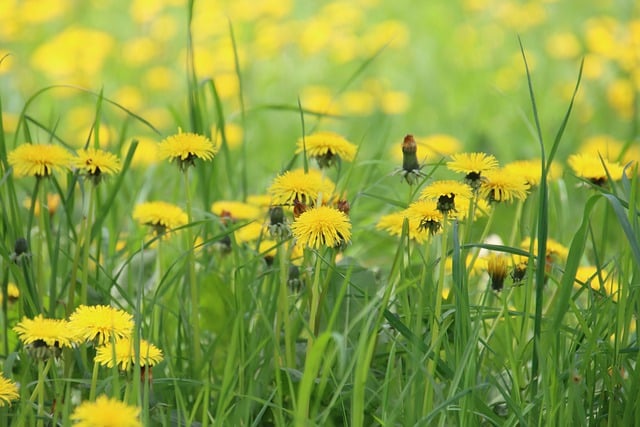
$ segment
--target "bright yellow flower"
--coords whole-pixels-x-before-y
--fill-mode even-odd
[[[336,209],[326,206],[319,207],[310,209],[300,215],[294,222],[291,227],[293,235],[301,245],[317,249],[322,246],[335,247],[348,243],[351,238],[351,224],[349,219],[346,214]]]
[[[170,230],[188,224],[188,216],[182,209],[175,205],[166,202],[158,201],[156,202],[148,202],[136,205],[133,214],[133,218],[142,224],[152,226],[157,234],[162,234]]]
[[[402,211],[388,214],[381,217],[376,225],[377,229],[386,231],[388,233],[393,236],[401,236],[402,234],[404,221],[408,220],[408,237],[414,240],[418,243],[422,243],[430,237],[429,232],[427,228],[420,228],[419,223],[415,223],[415,219],[412,220],[406,209]]]
[[[9,282],[7,286],[7,291],[8,303],[12,303],[16,301],[17,301],[20,296],[20,291],[16,284],[12,282]],[[0,294],[0,305],[2,304],[3,298],[1,291]]]
[[[61,169],[69,169],[72,158],[71,154],[64,148],[56,145],[46,144],[30,144],[26,143],[19,146],[8,154],[8,162],[13,168],[16,177],[33,176],[41,178],[50,176],[54,170]]]
[[[262,214],[262,210],[254,205],[237,201],[220,200],[213,203],[211,207],[211,212],[220,217],[227,218],[234,220],[251,220],[259,218]]]
[[[74,341],[75,336],[71,330],[67,321],[63,320],[44,318],[41,314],[32,319],[25,318],[13,328],[29,353],[36,359],[46,359],[51,356],[57,357],[60,353],[62,347],[70,347]]]
[[[357,147],[338,134],[333,132],[328,132],[318,132],[298,140],[296,153],[303,153],[305,150],[309,157],[315,158],[321,168],[333,165],[339,159],[347,161],[352,161],[356,155]]]
[[[465,175],[465,181],[474,188],[479,187],[482,175],[486,172],[498,168],[498,161],[493,155],[489,155],[481,152],[476,152],[474,153],[465,153],[453,154],[451,157],[451,161],[447,162],[447,168],[455,172],[464,173]]]
[[[420,198],[423,199],[432,199],[437,201],[437,207],[440,212],[444,213],[455,212],[459,210],[456,207],[456,198],[460,199],[463,198],[470,199],[472,196],[472,190],[470,186],[466,184],[451,180],[445,180],[441,181],[435,181],[423,189]]]
[[[617,181],[621,179],[624,172],[624,167],[618,163],[611,162],[604,158],[597,156],[585,154],[574,154],[568,157],[568,163],[574,172],[576,176],[586,179],[596,185],[602,186],[605,185],[610,177],[613,181]]]
[[[0,407],[11,404],[11,401],[17,400],[19,397],[18,387],[17,387],[16,383],[6,378],[0,373]]]
[[[69,318],[69,326],[80,340],[93,341],[98,345],[102,345],[107,343],[114,339],[130,337],[134,327],[132,315],[124,311],[108,306],[93,306],[79,305]]]
[[[514,199],[524,200],[527,196],[529,186],[522,176],[511,173],[503,169],[498,169],[485,172],[484,177],[480,185],[480,195],[490,202],[508,202]]]
[[[314,205],[321,194],[323,200],[328,200],[336,187],[331,180],[323,176],[321,172],[317,170],[310,170],[306,174],[302,168],[291,171],[287,171],[283,174],[278,176],[271,185],[268,191],[272,198],[272,204],[276,205],[281,204],[292,204],[296,201],[306,205]]]
[[[160,363],[163,359],[162,351],[152,344],[142,339],[140,340],[139,353],[139,357],[136,357],[134,342],[129,338],[123,338],[115,341],[115,348],[109,343],[103,346],[97,348],[95,362],[99,363],[104,366],[111,368],[117,364],[122,371],[126,371],[135,364],[145,367],[151,367]]]
[[[75,422],[74,427],[141,427],[142,425],[138,418],[140,413],[140,409],[136,407],[128,405],[118,400],[109,398],[103,395],[92,402],[86,401],[79,405],[70,417]]]
[[[166,158],[171,161],[176,160],[183,171],[188,167],[195,165],[195,159],[198,158],[205,160],[212,160],[219,149],[206,137],[193,133],[184,133],[179,129],[179,133],[168,137],[161,142],[159,146],[159,154],[161,158]]]
[[[90,148],[78,150],[78,157],[73,160],[73,165],[92,179],[95,184],[99,183],[102,178],[106,175],[115,174],[121,170],[120,160],[113,154],[99,149]]]
[[[433,200],[426,200],[422,199],[412,203],[405,211],[412,223],[417,224],[418,231],[427,231],[429,235],[433,235],[440,231],[444,217],[437,207],[437,203]]]
[[[536,159],[532,160],[523,160],[510,162],[504,166],[503,170],[511,174],[521,176],[530,187],[540,184],[541,174],[541,164],[540,159]],[[553,162],[548,170],[547,179],[549,181],[554,181],[560,178],[562,174],[562,169],[557,163]]]

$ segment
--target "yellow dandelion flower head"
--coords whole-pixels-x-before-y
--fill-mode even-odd
[[[74,411],[70,418],[75,422],[74,427],[141,427],[142,425],[138,418],[140,413],[140,409],[136,407],[128,405],[118,400],[101,395],[93,402],[86,401],[79,405]]]
[[[568,248],[560,243],[553,239],[549,238],[546,243],[546,257],[549,258],[556,257],[562,260],[566,260],[568,253]],[[530,247],[531,243],[531,238],[527,238],[521,242],[520,247],[528,251]],[[533,243],[533,250],[534,256],[538,256],[537,252],[538,246],[536,238]]]
[[[602,292],[607,295],[611,296],[612,300],[618,301],[620,290],[620,284],[613,273],[604,270],[596,266],[579,266],[576,272],[574,287],[579,288],[583,286],[587,286],[596,291]]]
[[[47,201],[45,208],[49,215],[49,216],[53,216],[57,211],[60,205],[61,201],[60,196],[56,193],[47,193],[46,197]],[[40,201],[36,200],[34,208],[34,215],[39,216],[41,211],[40,208]],[[23,201],[23,206],[27,209],[31,209],[32,198],[28,198]]]
[[[8,154],[8,162],[13,168],[16,177],[33,176],[41,178],[50,176],[54,170],[61,169],[69,169],[72,159],[71,154],[64,148],[56,145],[46,144],[31,144],[27,143],[19,146]]]
[[[511,162],[505,165],[503,169],[505,172],[522,177],[530,187],[538,185],[540,183],[541,173],[541,159],[532,159],[530,160],[520,160]],[[548,170],[547,177],[547,181],[554,181],[559,179],[562,174],[562,169],[560,165],[553,161]]]
[[[312,248],[317,249],[322,246],[333,247],[337,247],[349,242],[351,238],[351,223],[346,214],[334,208],[326,206],[320,206],[308,210],[301,214],[294,222],[291,227],[293,235],[301,245]]]
[[[117,174],[121,169],[120,161],[117,156],[109,152],[103,150],[92,148],[78,150],[77,155],[73,162],[73,166],[77,168],[83,173],[93,178],[96,183],[105,175]]]
[[[465,221],[468,217],[470,213],[470,207],[473,201],[474,204],[473,215],[473,221],[485,216],[490,212],[492,208],[488,201],[482,198],[471,199],[463,197],[456,199],[456,210],[451,212],[449,217],[458,219],[460,221]]]
[[[452,211],[459,211],[456,207],[456,200],[464,198],[468,199],[472,197],[472,188],[467,184],[451,180],[434,181],[422,190],[420,198],[423,199],[432,199],[437,201],[438,209],[443,213],[448,213]]]
[[[12,282],[9,282],[7,286],[7,291],[8,303],[12,303],[18,300],[20,296],[20,291],[16,284]],[[0,304],[2,303],[3,299],[2,293],[0,293]]]
[[[258,241],[262,237],[268,235],[268,231],[262,223],[253,221],[239,228],[235,232],[235,239],[238,244],[251,242]]]
[[[133,214],[133,218],[142,224],[152,226],[157,233],[161,234],[167,231],[188,224],[188,216],[180,207],[166,202],[158,201],[154,202],[147,202],[139,204],[134,208]]]
[[[261,194],[257,195],[253,194],[255,195],[248,195],[247,198],[247,203],[254,206],[261,208],[269,208],[271,204],[271,196],[267,194]]]
[[[138,143],[131,162],[131,167],[139,167],[143,168],[157,164],[160,159],[160,157],[158,153],[159,145],[156,141],[151,138],[143,136],[134,138]],[[130,142],[123,145],[121,152],[122,157],[126,157],[131,146],[132,142]]]
[[[93,306],[79,305],[69,318],[69,325],[79,339],[85,341],[94,341],[98,345],[102,345],[111,341],[113,337],[115,339],[130,337],[134,327],[132,315],[122,310],[103,305]]]
[[[624,167],[618,163],[611,162],[596,155],[580,154],[570,155],[567,162],[577,177],[586,179],[596,185],[605,185],[609,178],[615,181],[621,180],[624,171]]]
[[[70,347],[74,342],[75,336],[69,327],[68,321],[64,320],[44,318],[41,314],[32,319],[24,317],[13,329],[25,346],[26,350],[36,359],[46,359],[52,355],[56,358],[59,354],[62,347]]]
[[[335,184],[329,179],[323,176],[319,170],[312,169],[305,173],[303,169],[297,169],[292,171],[287,171],[275,178],[268,191],[271,196],[273,205],[284,204],[291,204],[298,202],[308,205],[312,205],[316,203],[320,195],[325,200],[329,199],[335,188]]]
[[[607,160],[614,162],[618,159],[624,147],[622,142],[612,136],[603,134],[595,135],[589,137],[584,140],[580,148],[580,153],[589,155],[597,158],[602,157]]]
[[[234,220],[251,220],[259,218],[264,213],[261,209],[254,205],[237,201],[220,200],[213,203],[211,207],[211,212],[220,217],[227,218]]]
[[[401,236],[403,231],[404,222],[408,220],[408,236],[420,244],[430,237],[427,229],[420,229],[416,223],[410,217],[406,210],[403,211],[391,213],[381,216],[376,225],[376,229],[383,230],[390,234],[392,236]]]
[[[434,235],[441,229],[444,218],[442,214],[438,209],[437,204],[434,200],[428,199],[421,199],[410,204],[405,211],[412,223],[417,224],[417,228],[421,231],[427,231],[430,235]]]
[[[447,162],[447,168],[455,172],[466,174],[470,178],[478,179],[483,173],[498,168],[498,160],[492,155],[480,152],[475,152],[473,153],[460,153],[451,155],[451,161]]]
[[[18,387],[17,387],[16,383],[11,380],[6,378],[0,373],[0,408],[6,405],[10,405],[12,401],[17,400],[19,397]]]
[[[495,169],[486,172],[480,186],[480,195],[490,202],[509,202],[515,199],[524,200],[527,196],[529,186],[523,177],[519,175],[513,174],[503,169]]]
[[[357,147],[338,134],[333,132],[323,131],[298,139],[296,153],[302,153],[306,150],[308,156],[316,159],[320,167],[327,167],[332,165],[339,159],[347,161],[351,161],[355,158]]]
[[[136,357],[134,341],[129,338],[123,338],[115,341],[114,346],[109,343],[103,346],[97,348],[95,359],[96,362],[104,366],[111,368],[117,365],[122,371],[126,371],[135,364],[144,367],[151,367],[160,363],[163,359],[162,351],[154,345],[143,339],[140,339],[139,352],[139,357]]]
[[[165,138],[160,144],[158,150],[159,156],[163,159],[176,160],[182,170],[194,165],[195,159],[212,160],[219,149],[205,136],[193,133],[184,133],[179,129],[179,133]]]

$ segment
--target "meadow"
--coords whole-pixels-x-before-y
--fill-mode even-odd
[[[566,1],[464,0],[451,2],[243,0],[3,1],[0,16],[0,312],[0,426],[257,426],[640,425],[640,349],[637,338],[640,277],[640,7],[635,1]]]

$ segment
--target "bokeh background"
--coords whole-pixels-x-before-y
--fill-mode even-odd
[[[635,1],[555,1],[471,0],[444,2],[380,1],[211,0],[194,2],[192,30],[197,80],[213,79],[223,103],[230,148],[245,143],[259,192],[264,190],[276,164],[284,167],[298,137],[302,134],[298,100],[305,109],[340,117],[305,115],[306,130],[336,130],[360,145],[364,157],[372,158],[396,149],[406,132],[418,135],[447,134],[457,138],[464,149],[490,151],[504,161],[537,156],[539,149],[534,136],[526,76],[518,39],[522,41],[530,67],[545,136],[550,140],[563,117],[584,59],[582,81],[569,130],[558,153],[562,160],[588,137],[604,134],[624,143],[637,135],[637,97],[640,86],[640,7]],[[189,127],[187,100],[187,69],[188,2],[181,0],[94,1],[90,0],[2,0],[0,19],[0,86],[5,130],[12,132],[23,106],[37,91],[52,85],[72,85],[100,94],[146,119],[164,135]],[[57,131],[57,135],[72,146],[85,144],[95,118],[96,98],[76,89],[59,87],[45,91],[30,103],[28,113]],[[100,134],[101,144],[123,146],[133,137],[150,142],[161,140],[159,135],[114,107],[103,107]],[[215,123],[215,108],[211,108],[211,123]],[[211,137],[220,133],[211,125]]]

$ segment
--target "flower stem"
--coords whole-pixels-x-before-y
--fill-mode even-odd
[[[195,259],[193,249],[193,233],[191,225],[193,221],[189,173],[188,167],[184,172],[184,179],[186,203],[186,208],[188,220],[188,225],[186,229],[187,249],[187,262],[188,266],[187,281],[187,286],[190,292],[191,306],[191,313],[192,342],[194,361],[194,367],[195,373],[199,371],[201,361],[202,357],[200,343],[200,328],[198,307],[199,297],[199,291],[195,274]]]
[[[99,369],[99,363],[95,361],[94,360],[92,375],[91,382],[90,386],[89,401],[94,401],[96,392],[97,384]]]

